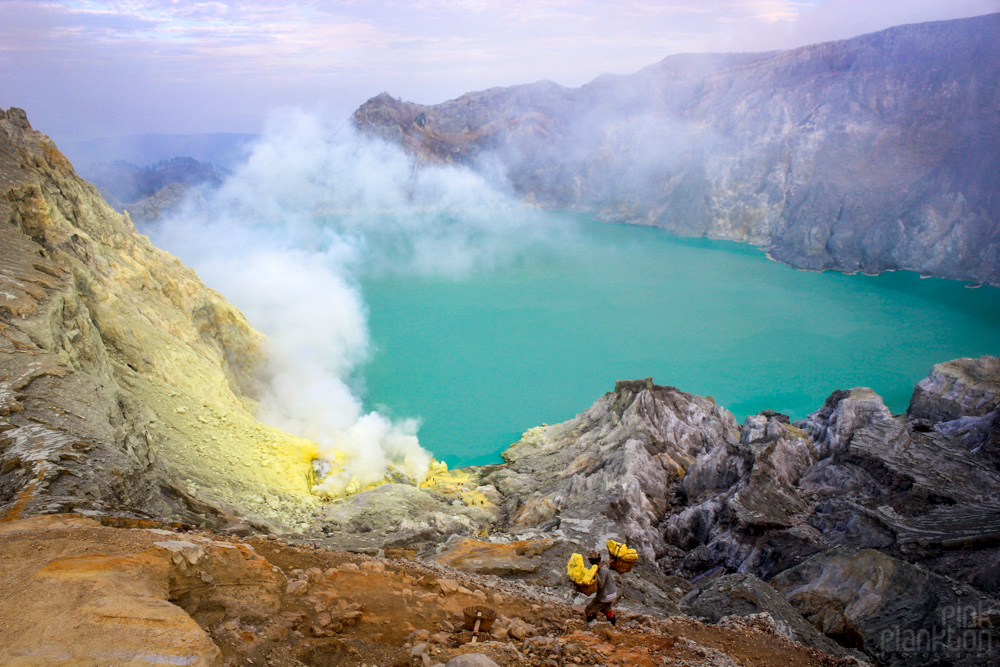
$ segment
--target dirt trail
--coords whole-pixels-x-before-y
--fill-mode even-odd
[[[835,659],[793,643],[761,622],[726,628],[677,617],[655,618],[621,613],[618,628],[602,622],[588,629],[582,621],[582,607],[544,599],[525,586],[419,561],[379,559],[261,537],[240,539],[197,530],[108,527],[92,519],[63,515],[4,524],[0,531],[0,663],[16,665],[132,665],[163,664],[286,666],[364,665],[429,667],[463,653],[482,652],[501,665],[680,665],[815,666],[840,664]],[[481,604],[499,612],[492,629],[473,645],[471,633],[463,630],[463,608]],[[143,641],[129,643],[137,632]]]

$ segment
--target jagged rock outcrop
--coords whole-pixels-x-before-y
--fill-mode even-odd
[[[562,424],[533,428],[502,454],[507,464],[486,477],[503,495],[508,522],[506,528],[510,533],[555,532],[575,541],[602,547],[607,539],[623,539],[641,551],[646,561],[653,561],[669,551],[660,534],[660,524],[673,511],[677,486],[700,455],[717,448],[735,445],[739,436],[733,415],[709,399],[688,394],[672,387],[659,387],[650,380],[623,382],[575,419]]]
[[[48,137],[32,129],[23,111],[13,108],[0,114],[0,517],[78,510],[129,511],[217,525],[233,521],[233,512],[261,520],[287,521],[312,503],[307,480],[313,445],[258,423],[253,415],[263,357],[263,337],[249,327],[241,313],[200,282],[194,272],[138,234],[127,216],[116,214],[89,184],[83,182]]]
[[[529,430],[504,456],[506,463],[484,476],[502,493],[503,527],[511,536],[556,539],[546,557],[563,560],[574,549],[602,545],[606,538],[623,539],[640,547],[644,557],[636,576],[623,576],[625,593],[632,601],[665,608],[677,602],[676,579],[663,577],[668,571],[696,582],[681,607],[701,616],[767,612],[780,619],[788,616],[788,601],[831,638],[894,664],[906,661],[905,646],[891,656],[879,638],[893,622],[902,634],[928,631],[939,612],[929,600],[958,605],[971,601],[982,609],[999,608],[1000,477],[983,450],[969,451],[960,438],[928,426],[927,418],[890,414],[879,396],[866,387],[834,392],[821,409],[796,424],[772,410],[751,416],[738,429],[732,415],[709,400],[645,381],[623,382],[574,420]],[[970,417],[962,412],[991,410],[988,388],[999,379],[995,357],[942,363],[915,392],[914,405],[952,405],[944,423]],[[865,589],[847,574],[866,575],[876,566],[853,563],[859,557],[907,575],[879,594],[878,603],[866,606],[844,594]],[[524,577],[553,586],[558,576],[544,566]],[[965,369],[963,382],[941,380],[942,368]],[[769,603],[777,594],[761,580],[773,579],[787,600],[783,606]],[[747,585],[717,579],[728,572],[754,578]],[[818,647],[825,645],[800,627],[796,639]],[[923,576],[922,587],[907,599],[908,581]],[[979,654],[962,657],[962,664],[987,664]],[[894,609],[912,603],[921,609],[900,616]],[[458,545],[448,544],[442,557],[463,551]]]
[[[908,410],[908,415],[918,427],[928,427],[961,443],[965,448],[991,463],[996,470],[1000,472],[1000,367],[1000,359],[993,357],[982,357],[978,359],[960,359],[936,365],[929,376],[917,385]]]
[[[816,628],[845,644],[863,649],[884,665],[940,664],[963,665],[986,665],[994,660],[1000,610],[996,599],[969,585],[947,580],[920,567],[887,556],[877,551],[836,548],[815,556],[775,577],[773,584]],[[927,655],[924,663],[917,663],[920,655]]]
[[[681,234],[738,240],[761,245],[776,259],[800,268],[876,272],[897,269],[1000,285],[1000,79],[1000,13],[967,19],[903,26],[860,37],[787,51],[750,54],[676,55],[628,76],[605,75],[576,90],[546,82],[475,92],[431,107],[403,102],[384,93],[363,104],[353,116],[361,131],[400,144],[420,160],[483,165],[487,174],[502,171],[526,199],[550,207],[588,211],[605,220],[655,225]]]

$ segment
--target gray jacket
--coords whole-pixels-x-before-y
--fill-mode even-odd
[[[596,581],[598,585],[598,589],[596,593],[596,599],[600,602],[604,603],[613,602],[617,597],[617,588],[613,574],[607,563],[600,564],[600,566],[596,575]]]

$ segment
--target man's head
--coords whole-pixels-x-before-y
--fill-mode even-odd
[[[598,550],[594,549],[590,549],[587,553],[587,557],[588,561],[592,564],[598,564],[600,561],[600,554]]]

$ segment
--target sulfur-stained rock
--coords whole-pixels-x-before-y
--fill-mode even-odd
[[[253,414],[260,387],[258,372],[264,360],[263,339],[224,298],[203,285],[194,272],[138,234],[128,217],[113,212],[93,187],[81,180],[50,139],[32,129],[21,109],[0,112],[0,351],[0,430],[6,445],[0,453],[0,519],[76,508],[131,511],[219,526],[236,522],[224,507],[240,507],[248,516],[271,520],[277,513],[261,500],[267,493],[280,495],[287,507],[307,511],[313,502],[306,481],[314,445],[258,423]],[[262,454],[277,455],[280,465],[245,467],[242,460],[259,460]],[[208,440],[217,445],[209,450],[194,446]]]

